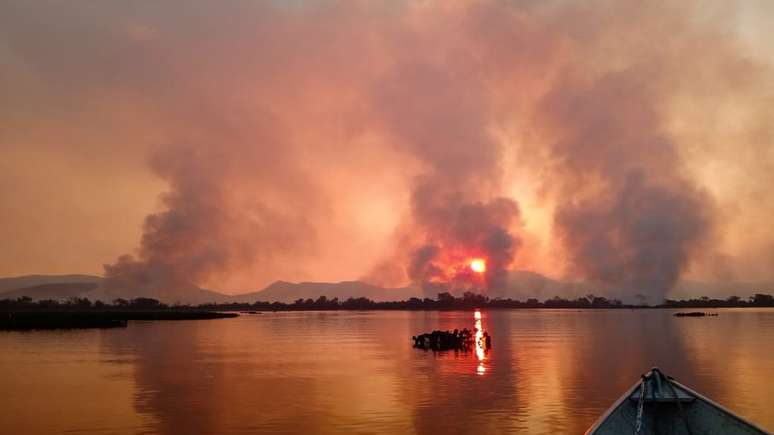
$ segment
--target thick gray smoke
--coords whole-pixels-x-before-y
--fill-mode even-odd
[[[303,258],[303,251],[312,249],[315,236],[314,228],[301,211],[303,207],[283,209],[281,204],[268,205],[252,195],[261,191],[255,186],[279,177],[272,170],[292,171],[292,166],[283,161],[288,157],[267,138],[266,146],[231,144],[229,148],[201,145],[171,145],[160,147],[154,152],[151,165],[158,175],[168,181],[171,189],[161,198],[166,210],[147,216],[137,258],[127,255],[120,257],[115,264],[105,266],[105,287],[109,295],[117,296],[146,294],[170,300],[180,299],[181,291],[189,291],[215,277],[225,279],[223,272],[242,268],[248,270],[257,262],[283,270],[280,263]],[[283,189],[283,198],[290,203],[299,189],[305,191],[314,187],[301,185]],[[296,173],[299,184],[304,177]]]
[[[650,302],[660,303],[688,266],[692,255],[711,234],[711,202],[706,194],[684,176],[677,144],[667,135],[660,105],[666,97],[658,70],[642,67],[585,80],[577,73],[562,77],[543,101],[538,112],[547,126],[554,127],[548,149],[555,166],[555,174],[549,181],[563,198],[556,206],[554,227],[573,271],[608,290],[622,293],[624,297],[639,293],[649,296]]]
[[[366,278],[378,283],[419,284],[428,289],[478,289],[501,295],[508,286],[508,271],[517,268],[529,246],[528,218],[552,213],[543,245],[554,245],[571,279],[591,281],[606,290],[649,294],[649,302],[658,302],[687,270],[714,233],[716,213],[709,191],[686,165],[687,142],[676,134],[687,100],[731,87],[738,73],[753,70],[723,38],[722,24],[695,19],[705,4],[691,1],[675,6],[628,1],[569,2],[313,2],[287,6],[283,1],[211,6],[218,14],[180,14],[176,7],[142,9],[130,27],[117,21],[112,38],[93,38],[93,23],[122,16],[103,4],[96,18],[74,26],[82,39],[68,48],[80,64],[95,58],[76,49],[93,40],[105,54],[120,48],[122,69],[105,60],[93,66],[102,87],[120,89],[110,100],[132,99],[136,107],[157,109],[144,123],[163,127],[148,136],[165,140],[152,153],[151,170],[169,185],[160,211],[147,217],[137,252],[105,267],[108,289],[143,292],[229,282],[234,290],[251,290],[274,279],[319,279],[304,272],[325,272],[332,263],[339,278],[355,262],[351,277],[368,270],[386,254],[379,249],[361,249],[346,236],[370,232],[352,221],[398,224],[392,256]],[[534,191],[544,209],[537,215],[512,197],[523,191]],[[468,265],[474,257],[487,261],[486,273],[475,276]],[[387,219],[369,210],[370,201],[398,217]],[[744,75],[754,82],[771,76],[766,72]],[[70,83],[83,76],[73,65]],[[378,189],[390,176],[396,187]],[[326,263],[318,258],[349,252]],[[395,195],[383,201],[372,191]],[[366,246],[387,248],[381,239]],[[525,185],[513,186],[516,172]],[[35,38],[18,37],[20,45]],[[770,145],[761,133],[760,146]]]
[[[475,58],[464,58],[451,63],[443,57],[433,63],[419,57],[411,57],[399,64],[379,84],[375,96],[378,118],[395,147],[420,161],[422,173],[415,180],[411,195],[411,218],[406,230],[413,234],[415,246],[402,246],[402,250],[409,248],[406,271],[411,281],[422,286],[430,296],[441,290],[502,290],[507,281],[507,273],[520,242],[510,231],[520,221],[519,205],[514,200],[500,195],[503,189],[502,145],[491,136],[491,99],[479,70],[465,71],[456,62],[475,64]],[[481,258],[487,263],[487,270],[482,278],[468,267],[472,258]]]
[[[415,217],[423,235],[424,244],[411,253],[408,275],[413,282],[420,283],[430,296],[439,290],[450,291],[468,290],[491,291],[493,295],[501,291],[507,283],[507,271],[513,260],[520,241],[508,230],[519,218],[518,206],[514,201],[506,198],[498,198],[486,203],[463,202],[457,197],[436,199],[430,197],[415,201]],[[482,280],[469,268],[469,263],[474,257],[486,261],[486,270]]]
[[[652,301],[659,302],[674,285],[687,266],[693,252],[707,236],[709,227],[703,195],[689,185],[659,186],[640,173],[633,173],[610,191],[591,198],[560,206],[557,210],[555,218],[556,229],[566,249],[573,267],[594,283],[600,283],[616,291],[623,291],[625,295],[640,294],[651,295]]]

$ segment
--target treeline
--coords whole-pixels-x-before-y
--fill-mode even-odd
[[[341,300],[337,298],[329,299],[325,296],[321,296],[317,299],[298,299],[292,303],[272,302],[239,303],[223,304],[206,304],[199,307],[216,310],[242,310],[287,311],[336,310],[466,310],[478,308],[506,309],[511,308],[624,308],[630,306],[622,304],[619,300],[591,295],[575,299],[566,299],[556,296],[543,302],[533,298],[522,301],[510,299],[490,298],[484,295],[466,292],[460,297],[456,297],[447,292],[437,294],[437,299],[423,298],[412,298],[402,301],[377,302],[363,297]]]
[[[680,300],[676,300],[666,299],[664,303],[658,307],[679,308],[708,308],[731,307],[774,307],[774,296],[767,294],[758,293],[745,299],[738,296],[731,296],[725,299],[717,299],[704,296],[696,299]]]
[[[502,309],[525,308],[571,308],[575,309],[594,308],[699,308],[740,307],[774,307],[774,296],[763,294],[756,294],[745,300],[735,295],[726,299],[712,299],[705,296],[697,299],[679,300],[666,299],[663,304],[653,306],[645,304],[632,305],[623,303],[617,299],[611,299],[591,294],[573,299],[566,299],[558,296],[542,301],[531,297],[525,301],[497,298],[491,299],[484,295],[467,292],[460,297],[455,297],[447,292],[437,294],[437,299],[423,298],[425,299],[413,298],[403,301],[376,302],[366,298],[349,298],[345,300],[332,299],[322,296],[317,299],[298,299],[292,303],[270,302],[211,304],[199,305],[201,309],[225,310],[300,311],[317,310],[463,310],[479,308]]]
[[[436,299],[424,298],[413,298],[403,301],[377,302],[363,297],[341,300],[337,298],[329,299],[324,295],[316,299],[299,299],[292,303],[258,301],[254,303],[215,303],[196,305],[168,305],[152,298],[116,299],[109,303],[98,301],[93,302],[86,298],[73,297],[63,301],[49,300],[34,301],[28,297],[0,300],[0,310],[38,309],[55,310],[82,310],[86,309],[99,310],[183,310],[191,309],[215,311],[259,310],[270,311],[335,310],[458,310],[480,308],[614,308],[629,307],[618,300],[591,295],[575,299],[565,299],[557,296],[542,302],[533,298],[523,301],[508,299],[491,299],[484,295],[467,292],[460,297],[455,297],[446,291],[438,294]]]
[[[161,310],[251,311],[303,311],[326,310],[465,310],[479,308],[501,309],[524,308],[703,308],[736,307],[774,307],[774,296],[759,293],[744,299],[735,295],[725,299],[713,299],[705,296],[696,299],[680,300],[667,299],[661,304],[655,306],[623,304],[620,300],[607,298],[591,294],[573,299],[566,299],[558,296],[542,301],[531,297],[525,301],[497,298],[491,299],[484,295],[467,292],[460,297],[456,297],[447,292],[437,294],[436,299],[424,298],[412,298],[402,301],[378,302],[362,297],[342,300],[321,296],[316,299],[299,299],[291,303],[257,301],[253,303],[216,303],[196,305],[168,305],[152,298],[116,299],[109,303],[98,301],[93,302],[86,298],[70,298],[64,301],[48,300],[34,301],[27,297],[0,300],[0,310],[110,310],[114,311]]]

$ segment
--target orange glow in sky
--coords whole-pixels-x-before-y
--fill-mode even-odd
[[[486,270],[486,263],[484,259],[477,258],[470,261],[470,269],[477,273],[484,273]]]

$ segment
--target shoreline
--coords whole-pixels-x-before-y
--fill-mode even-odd
[[[402,311],[469,312],[475,310],[503,311],[508,310],[592,311],[599,310],[628,311],[643,310],[677,310],[686,309],[714,310],[744,308],[773,308],[756,306],[730,307],[684,307],[662,306],[560,307],[501,307],[481,306],[459,307],[434,307],[414,308],[396,307],[390,308],[377,306],[366,308],[313,308],[286,307],[279,309],[268,309],[260,310],[221,306],[217,309],[181,308],[170,307],[165,309],[146,310],[86,309],[48,308],[36,308],[0,310],[0,331],[17,331],[67,329],[101,329],[126,327],[129,321],[168,321],[191,320],[211,320],[287,312],[331,312]]]

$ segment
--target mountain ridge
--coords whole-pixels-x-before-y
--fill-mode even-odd
[[[400,300],[407,299],[411,297],[420,297],[421,290],[413,287],[387,288],[360,281],[320,282],[307,282],[293,283],[279,279],[262,290],[232,296],[235,302],[254,302],[258,300],[272,302],[276,301],[283,302],[292,302],[298,299],[316,299],[321,296],[325,296],[330,299],[334,298],[345,299],[352,297],[365,297],[375,301]]]
[[[28,297],[34,300],[65,300],[72,297],[79,297],[96,289],[100,283],[86,282],[76,282],[68,283],[51,283],[36,285],[0,293],[0,299],[16,299],[22,297]]]
[[[102,277],[94,275],[82,274],[34,274],[30,275],[25,275],[0,278],[0,297],[5,293],[18,290],[24,288],[47,284],[72,283],[97,283],[102,281]]]
[[[131,299],[139,297],[151,297],[166,303],[196,304],[207,303],[252,303],[257,301],[290,303],[298,299],[316,299],[320,297],[344,299],[363,297],[376,301],[406,300],[412,297],[425,298],[435,298],[436,294],[412,286],[393,288],[384,287],[357,280],[334,282],[318,282],[310,281],[294,283],[282,280],[275,281],[261,290],[232,295],[206,289],[190,284],[169,289],[141,288],[126,290],[104,289],[103,278],[92,275],[34,275],[0,278],[0,299],[28,296],[35,300],[47,299],[64,300],[73,297],[86,297],[93,301],[100,300],[109,302],[117,298]],[[605,291],[603,286],[588,283],[557,280],[532,271],[516,270],[509,273],[507,285],[502,289],[490,291],[488,295],[493,298],[526,300],[530,298],[545,300],[558,295],[567,298],[575,298],[592,293],[609,297],[621,297],[613,291]],[[763,282],[724,282],[710,283],[698,281],[683,280],[666,297],[675,299],[705,296],[724,298],[731,295],[746,297],[756,293],[772,293],[774,284]],[[663,301],[646,300],[652,304]]]

